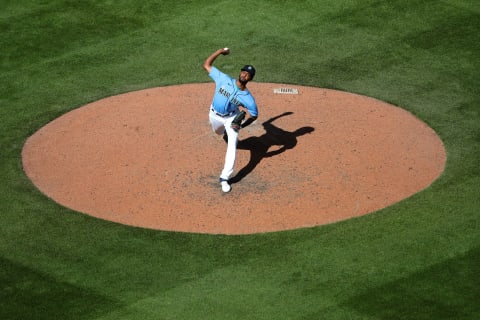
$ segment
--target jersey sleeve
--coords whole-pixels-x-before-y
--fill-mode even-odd
[[[212,66],[209,74],[210,78],[211,78],[217,83],[224,81],[229,79],[229,77],[218,69],[216,67]]]
[[[251,115],[251,116],[256,117],[258,117],[258,110],[255,100],[252,98],[253,103],[249,104],[251,105],[246,106],[248,110]]]

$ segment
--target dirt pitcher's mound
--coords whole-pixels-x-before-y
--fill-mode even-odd
[[[223,195],[218,180],[223,164],[226,148],[224,140],[212,132],[207,117],[215,84],[207,83],[154,88],[120,95],[100,100],[68,113],[48,124],[27,140],[23,150],[23,164],[27,175],[41,191],[62,205],[90,215],[124,224],[164,230],[205,233],[236,234],[267,232],[319,225],[366,214],[398,202],[429,186],[443,171],[446,159],[443,144],[433,130],[405,110],[368,97],[328,89],[264,83],[252,83],[248,85],[256,98],[260,112],[258,121],[241,131],[231,193]]]

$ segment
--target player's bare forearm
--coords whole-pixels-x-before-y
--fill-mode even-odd
[[[246,119],[244,121],[241,125],[242,128],[244,128],[251,124],[252,123],[258,118],[256,117],[246,117]]]
[[[239,110],[245,112],[245,118],[241,126],[243,128],[249,125],[254,122],[257,118],[257,117],[251,115],[247,108],[243,106],[241,106],[240,105]]]
[[[203,68],[209,73],[210,73],[212,65],[216,58],[220,55],[225,55],[229,54],[229,49],[227,48],[222,48],[217,50],[208,57],[203,64]]]

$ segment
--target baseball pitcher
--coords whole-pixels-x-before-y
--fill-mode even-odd
[[[219,135],[226,135],[228,143],[225,159],[224,166],[219,179],[223,192],[230,192],[231,190],[229,179],[234,170],[239,130],[247,126],[257,119],[258,113],[257,105],[253,96],[247,88],[247,83],[253,79],[256,71],[254,67],[250,65],[242,66],[239,76],[235,79],[217,69],[213,64],[216,58],[221,55],[228,55],[231,51],[227,48],[222,48],[217,50],[207,58],[203,64],[203,67],[214,81],[216,86],[212,102],[210,107],[209,116],[210,123],[214,132]]]

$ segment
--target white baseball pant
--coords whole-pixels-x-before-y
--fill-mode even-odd
[[[236,111],[233,115],[223,117],[215,113],[211,108],[209,116],[210,123],[214,132],[219,135],[222,135],[226,132],[228,139],[227,149],[225,158],[224,167],[220,175],[220,179],[228,180],[233,172],[235,163],[236,155],[236,151],[238,140],[238,132],[231,128],[231,123],[237,113]]]

